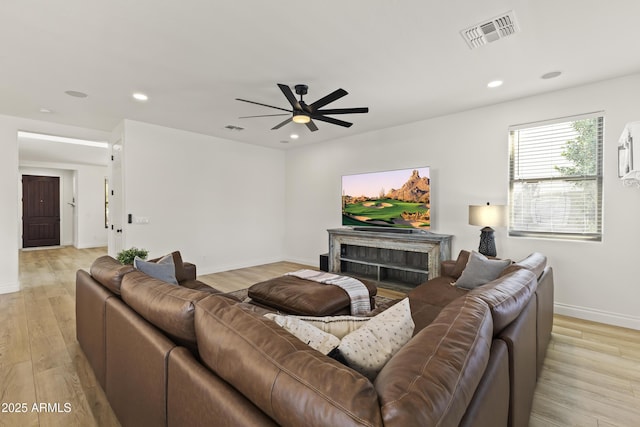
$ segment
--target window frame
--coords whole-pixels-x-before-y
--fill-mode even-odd
[[[515,237],[544,238],[577,241],[591,241],[598,242],[602,241],[603,231],[603,168],[605,115],[603,111],[594,112],[541,121],[509,126],[508,132],[509,148],[509,215],[508,236]],[[526,178],[515,178],[516,170],[516,161],[521,158],[516,158],[516,147],[517,140],[514,133],[522,130],[563,123],[570,123],[587,119],[598,119],[597,128],[595,153],[596,157],[596,173],[592,175],[556,176],[549,175]],[[588,182],[595,184],[595,198],[596,232],[566,232],[554,230],[527,230],[513,227],[515,214],[514,197],[514,186],[528,183],[553,182]]]

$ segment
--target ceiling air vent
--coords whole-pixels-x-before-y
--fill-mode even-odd
[[[226,125],[225,128],[226,129],[234,131],[241,131],[245,129],[242,127],[237,126],[233,125]]]
[[[469,47],[473,49],[519,32],[519,28],[513,11],[509,11],[488,21],[475,25],[460,32]]]

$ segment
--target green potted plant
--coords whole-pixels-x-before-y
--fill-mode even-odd
[[[148,250],[144,249],[140,249],[133,246],[132,248],[120,251],[117,255],[117,259],[121,264],[125,265],[129,264],[133,264],[134,258],[137,256],[142,259],[146,259],[148,254]]]

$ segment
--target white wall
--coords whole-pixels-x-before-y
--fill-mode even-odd
[[[340,196],[340,177],[345,174],[420,166],[431,166],[433,232],[454,234],[453,257],[462,249],[477,249],[480,228],[468,225],[468,204],[506,204],[508,197],[508,146],[507,129],[511,125],[604,110],[605,116],[603,242],[594,243],[507,237],[505,227],[495,230],[499,256],[519,259],[534,251],[545,253],[554,269],[556,309],[559,313],[640,329],[637,303],[640,299],[640,265],[637,261],[640,230],[640,189],[624,187],[617,177],[617,143],[626,122],[640,120],[637,95],[640,91],[640,74],[482,108],[288,151],[286,160],[287,174],[286,194],[287,200],[286,256],[289,260],[318,264],[318,255],[328,251],[327,228],[339,227],[341,223]]]
[[[149,224],[124,224],[123,248],[141,247],[150,250],[150,258],[180,249],[184,259],[197,264],[198,274],[202,274],[283,260],[284,256],[285,176],[285,152],[174,129],[126,120],[124,124],[124,152],[123,156],[124,190],[124,215],[131,213],[136,218],[148,218]]]
[[[0,159],[0,229],[2,237],[0,241],[0,269],[3,273],[0,277],[0,294],[19,291],[18,270],[18,242],[16,238],[19,232],[18,221],[18,211],[16,207],[16,202],[18,195],[17,187],[18,177],[18,159],[17,128],[12,119],[4,116],[0,116],[0,145],[2,152]]]
[[[76,169],[76,213],[77,217],[76,224],[77,228],[75,246],[81,248],[101,247],[107,245],[107,230],[105,227],[105,180],[108,174],[107,167],[90,166],[80,165]]]
[[[19,290],[18,269],[18,252],[21,246],[21,229],[19,197],[18,193],[19,169],[17,131],[21,130],[73,137],[83,139],[104,140],[108,139],[108,133],[96,130],[56,124],[43,121],[0,115],[0,147],[2,151],[0,158],[0,232],[2,236],[0,243],[0,269],[3,273],[0,278],[0,293],[14,292]]]

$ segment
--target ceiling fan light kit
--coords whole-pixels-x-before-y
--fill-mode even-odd
[[[236,100],[288,112],[292,115],[272,128],[273,131],[291,122],[301,124],[305,124],[309,130],[313,132],[319,130],[312,120],[317,120],[344,127],[350,127],[353,123],[348,122],[331,117],[328,115],[336,115],[362,113],[368,113],[368,107],[329,109],[324,110],[321,108],[349,94],[343,89],[338,89],[322,98],[310,104],[306,104],[302,97],[308,93],[308,85],[300,84],[294,86],[295,92],[301,97],[298,101],[289,86],[282,84],[278,84],[278,86],[288,101],[292,109],[287,109],[244,99],[238,98]],[[285,116],[290,114],[275,114],[251,116],[244,116],[239,118],[269,117],[276,116]]]
[[[301,112],[294,111],[293,114],[292,120],[296,123],[303,124],[309,123],[311,120],[310,116],[307,115]]]

